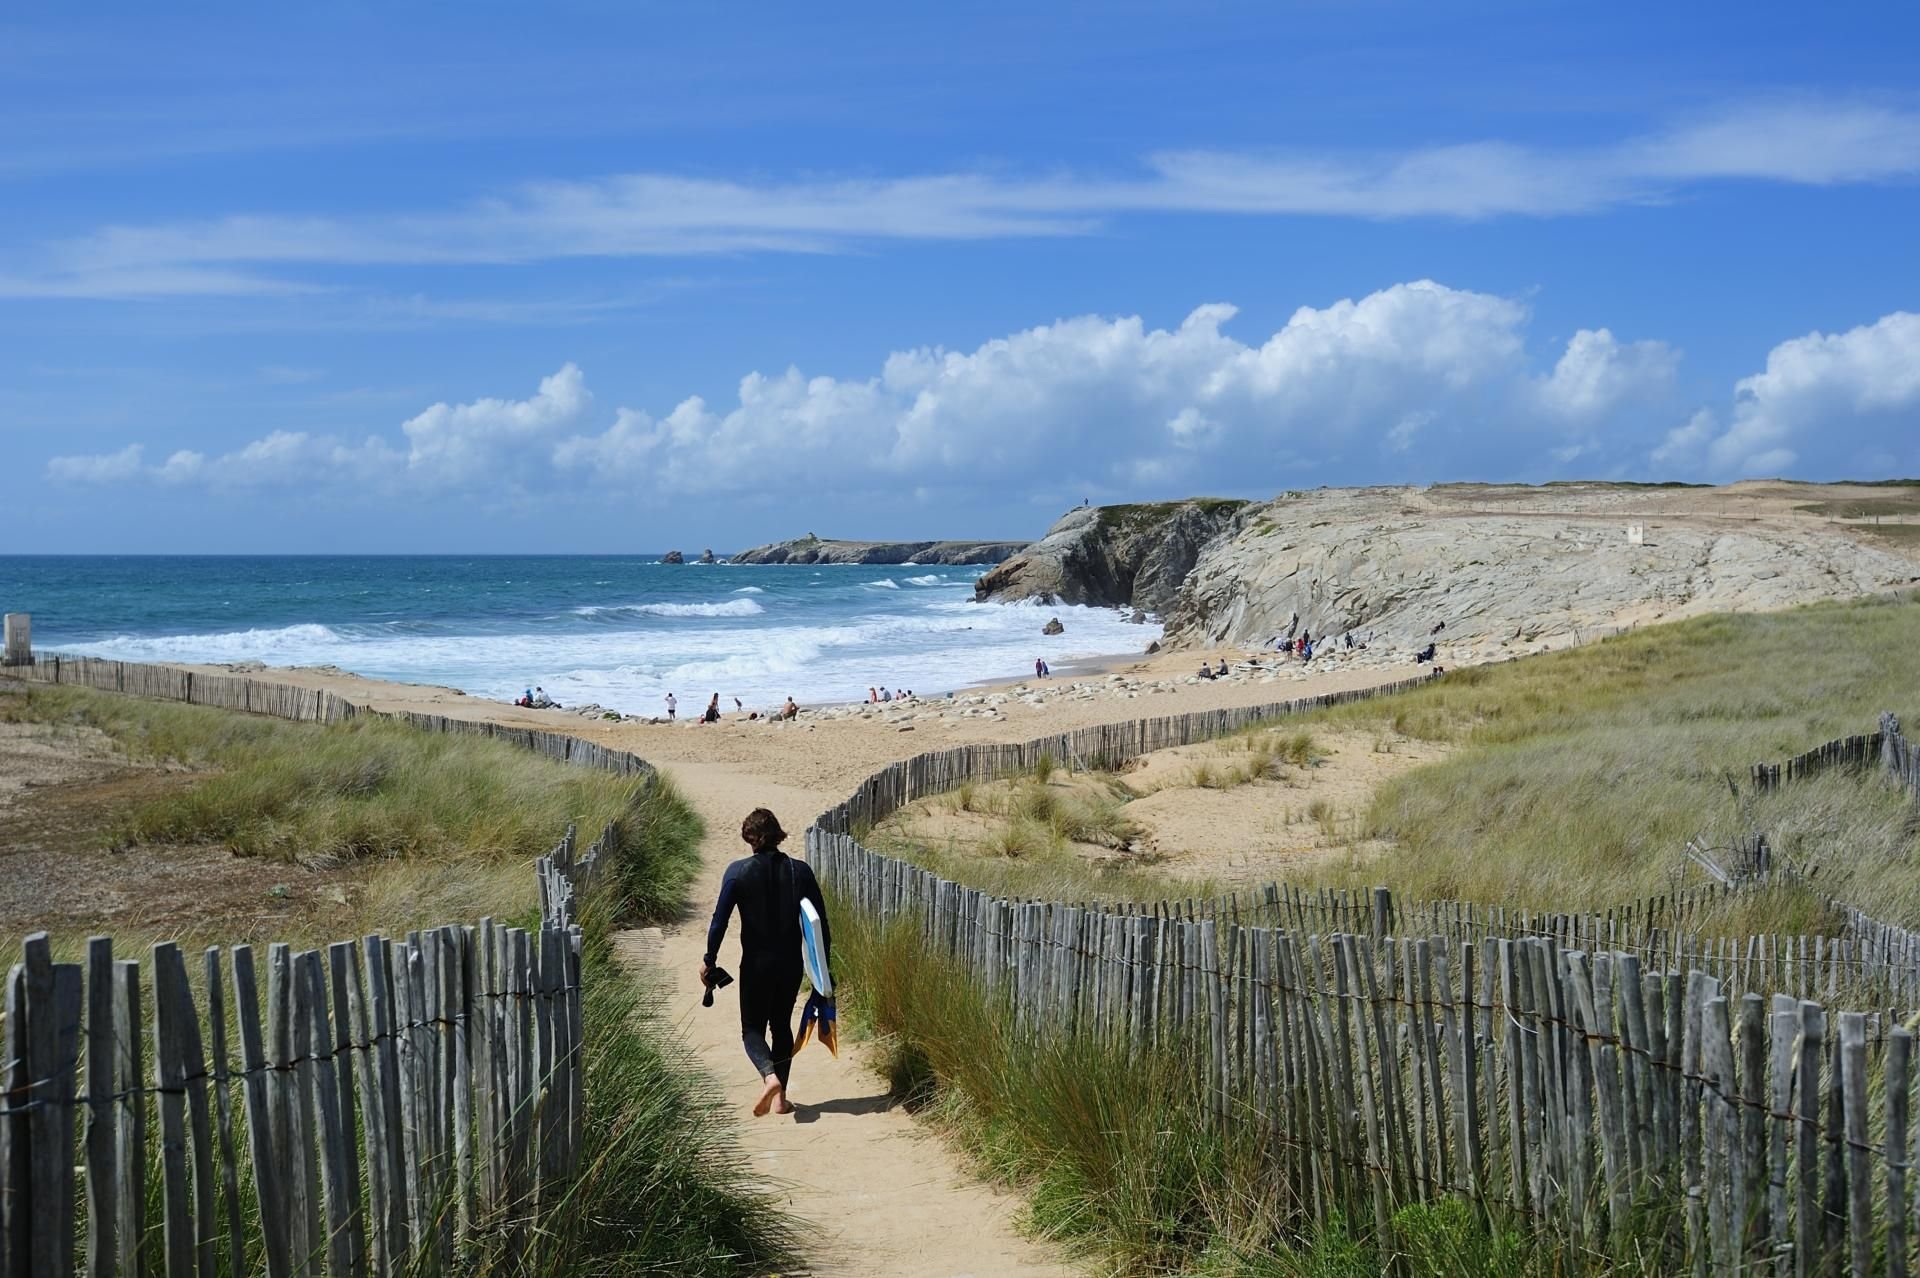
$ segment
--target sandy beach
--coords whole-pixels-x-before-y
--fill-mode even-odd
[[[777,784],[806,786],[837,801],[879,766],[910,755],[960,744],[1020,740],[1097,723],[1265,703],[1395,681],[1420,669],[1409,660],[1340,664],[1338,659],[1306,665],[1266,653],[1253,668],[1246,653],[1236,649],[1204,653],[1208,662],[1229,661],[1231,676],[1204,682],[1195,677],[1203,653],[1184,651],[1137,659],[1117,658],[1108,673],[1008,681],[942,697],[872,706],[805,707],[792,723],[750,718],[730,710],[717,725],[699,724],[694,697],[683,698],[678,722],[592,719],[567,710],[534,710],[472,696],[451,688],[386,682],[333,669],[192,665],[183,668],[323,689],[377,710],[415,712],[561,731],[637,753],[655,764],[725,764]],[[789,828],[801,829],[816,813],[794,814]]]

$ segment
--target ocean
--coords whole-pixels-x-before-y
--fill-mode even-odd
[[[536,684],[564,705],[595,703],[627,713],[658,715],[670,690],[688,715],[715,693],[757,709],[777,705],[790,695],[804,705],[863,700],[876,684],[936,695],[987,680],[1029,675],[1036,657],[1057,665],[1091,657],[1138,653],[1160,634],[1158,626],[1130,624],[1119,610],[971,602],[979,567],[665,565],[655,556],[0,556],[0,611],[32,613],[34,648],[127,660],[334,666],[369,677],[454,686],[474,695],[509,700]],[[1066,632],[1046,638],[1040,628],[1056,615]]]

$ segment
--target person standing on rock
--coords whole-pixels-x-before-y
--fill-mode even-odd
[[[753,850],[750,856],[734,862],[725,871],[699,975],[704,986],[708,983],[733,911],[739,911],[741,949],[738,982],[744,1048],[763,1081],[763,1091],[752,1109],[755,1116],[792,1113],[794,1109],[786,1094],[794,1048],[793,1014],[803,975],[800,901],[810,901],[821,919],[822,947],[831,961],[831,936],[823,897],[811,867],[779,850],[786,836],[772,811],[758,807],[746,817],[741,829],[742,838]]]

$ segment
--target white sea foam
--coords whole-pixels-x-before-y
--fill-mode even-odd
[[[769,709],[790,694],[806,705],[864,699],[869,685],[908,686],[925,696],[1030,671],[1037,656],[1057,666],[1079,657],[1137,652],[1160,633],[1158,627],[1129,625],[1113,609],[973,603],[966,583],[949,582],[906,593],[867,591],[857,578],[829,588],[816,609],[798,602],[768,612],[749,595],[718,603],[648,603],[558,611],[546,616],[461,623],[410,617],[347,625],[307,624],[173,636],[123,636],[74,646],[100,655],[144,661],[262,661],[272,665],[332,664],[375,677],[454,686],[479,696],[509,699],[536,682],[565,704],[592,702],[634,713],[657,714],[669,689],[689,704],[718,691],[729,708],[735,695],[751,707]],[[1043,637],[1040,626],[1055,614],[1065,623],[1064,635]]]
[[[918,586],[932,586],[941,584],[943,579],[935,573],[922,576],[910,577],[906,579],[908,584]]]
[[[593,618],[616,617],[621,615],[684,618],[748,617],[764,613],[763,606],[750,599],[710,603],[653,603],[589,606],[572,609],[574,615]]]
[[[84,645],[85,653],[119,660],[175,662],[218,662],[257,660],[275,664],[312,660],[299,654],[342,646],[351,640],[329,625],[301,624],[285,627],[205,634],[169,636],[121,636]]]
[[[731,593],[738,594],[761,594],[765,592],[762,588],[755,586],[745,586],[735,590]]]
[[[899,583],[890,578],[884,578],[865,583],[870,588],[896,590],[900,588]]]

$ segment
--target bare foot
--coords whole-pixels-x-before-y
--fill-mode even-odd
[[[765,1116],[778,1100],[784,1103],[783,1088],[777,1077],[770,1075],[765,1077],[763,1091],[751,1111],[755,1117]]]
[[[772,1112],[777,1115],[789,1115],[796,1112],[796,1107],[790,1102],[783,1089],[774,1104]]]

